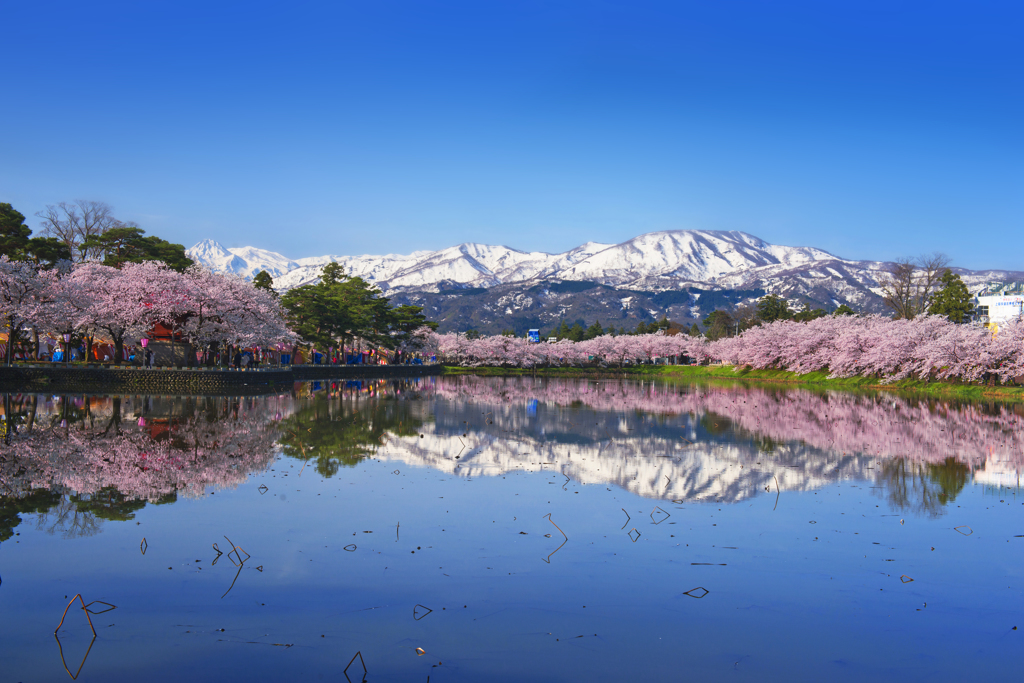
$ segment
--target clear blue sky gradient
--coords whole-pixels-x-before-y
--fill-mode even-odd
[[[255,245],[296,257],[324,254],[401,253],[474,241],[556,253],[586,241],[619,242],[644,232],[680,228],[742,230],[779,244],[816,246],[848,258],[888,259],[938,250],[968,268],[1024,268],[1024,3],[872,0],[809,2],[708,0],[392,2],[78,2],[3,2],[4,46],[0,67],[6,102],[0,110],[0,198],[31,217],[49,203],[80,198],[106,201],[151,233],[189,246],[207,236],[230,246]]]

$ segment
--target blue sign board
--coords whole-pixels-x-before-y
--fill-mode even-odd
[[[540,343],[540,338],[539,329],[532,329],[528,331],[528,335],[527,337],[529,342],[534,343]]]

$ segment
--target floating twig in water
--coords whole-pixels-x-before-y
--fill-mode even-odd
[[[217,552],[217,556],[211,561],[211,566],[215,566],[217,562],[220,558],[223,553],[219,549],[217,543],[213,543],[212,548]]]
[[[221,597],[222,600],[232,589],[239,575],[243,568],[244,564],[238,564],[238,569],[234,578],[231,584],[228,589]]]
[[[100,600],[96,600],[91,602],[84,606],[85,612],[92,614],[97,615],[105,613],[117,608],[117,606]],[[99,603],[107,606],[107,608],[99,611],[94,611],[90,609],[95,603]]]
[[[568,490],[564,487],[571,481],[569,477],[563,473],[563,477],[564,476],[566,480],[563,484],[562,489],[563,491]]]
[[[627,520],[626,522],[620,530],[624,530],[625,528],[628,524],[631,519],[630,515],[626,512],[624,508],[620,508],[627,516]]]
[[[355,661],[357,657],[358,658],[364,670],[363,676],[361,680],[365,680],[366,675],[368,672],[361,654],[361,651],[357,651],[357,652],[350,661],[343,671],[343,673],[348,681],[351,683],[351,679],[348,675],[347,671]]]
[[[421,604],[418,604],[414,606],[413,614],[414,620],[419,620],[423,618],[433,611],[433,610]],[[421,608],[426,611],[418,616],[417,608]]]
[[[693,598],[700,599],[706,596],[710,592],[705,588],[700,586],[685,592],[682,594]],[[699,591],[703,591],[699,594],[695,594]]]
[[[634,544],[639,538],[640,538],[641,534],[636,528],[632,528],[628,534],[627,534],[631,539]],[[633,535],[633,532],[636,532],[636,536],[634,539]]]
[[[968,536],[973,534],[973,529],[969,526],[965,525],[954,527],[954,529],[963,535]],[[967,529],[967,532],[962,531],[962,529]]]
[[[228,537],[224,536],[232,547],[232,550],[227,553],[228,558],[230,559],[235,566],[240,566],[251,557],[246,551],[239,546],[236,546]],[[246,557],[243,561],[241,557],[241,553],[245,553]],[[232,557],[233,553],[237,557],[238,561],[236,562]]]
[[[671,515],[664,510],[658,506],[655,506],[650,515],[655,525],[657,525],[661,523],[671,516]],[[657,510],[666,515],[659,520],[655,521],[654,514]]]
[[[54,635],[57,642],[62,663],[67,673],[68,673],[72,680],[76,680],[82,669],[87,659],[93,645],[97,637],[94,633],[86,652],[81,663],[76,672],[72,674],[67,666],[63,652],[61,643],[56,633]]]
[[[148,548],[148,544],[146,538],[144,537],[141,542],[140,545],[140,550],[142,555],[145,555],[146,551]]]
[[[89,616],[89,611],[80,594],[76,594],[70,601],[65,609],[59,624],[54,631],[54,635],[57,634],[64,622],[68,610],[75,600],[78,599],[82,606],[81,609],[85,612],[87,620],[94,637],[96,637],[96,633],[90,617]]]
[[[773,510],[774,512],[777,508],[778,500],[779,500],[780,490],[778,482],[776,477],[773,473],[773,478],[775,481],[777,489],[777,498]]]
[[[563,535],[564,539],[563,543],[561,544],[545,558],[541,558],[550,565],[550,557],[557,552],[567,543],[568,539],[567,535],[554,523],[551,517],[551,512],[544,516],[552,523],[559,532]]]

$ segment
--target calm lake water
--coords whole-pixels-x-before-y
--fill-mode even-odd
[[[1010,405],[931,402],[891,396],[689,384],[457,377],[418,380],[297,384],[289,394],[265,397],[5,396],[5,443],[0,449],[0,681],[33,681],[330,680],[375,681],[908,681],[1017,680],[1024,651],[1024,499],[1018,484],[1024,458],[1024,408]],[[77,599],[54,636],[66,606],[79,593],[88,605],[95,637]]]

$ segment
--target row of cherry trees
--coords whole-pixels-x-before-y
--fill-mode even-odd
[[[660,357],[686,356],[703,358],[706,354],[706,344],[702,339],[681,335],[670,336],[660,333],[639,335],[604,335],[580,342],[564,339],[554,343],[532,343],[523,337],[491,336],[468,339],[461,334],[428,334],[428,346],[437,352],[445,362],[474,366],[532,367],[554,365],[579,365],[594,361],[618,365]]]
[[[1004,381],[1024,375],[1024,322],[1016,320],[1001,326],[996,332],[978,324],[955,324],[940,316],[920,316],[910,320],[894,320],[880,316],[831,316],[804,323],[781,321],[748,330],[738,337],[723,339],[708,345],[707,354],[724,362],[761,368],[776,368],[801,373],[826,370],[831,377],[873,376],[892,381],[907,378],[977,381],[988,375],[997,376]]]
[[[783,320],[749,329],[738,336],[714,341],[686,335],[667,336],[663,333],[640,335],[601,336],[584,342],[531,343],[522,338],[494,336],[471,339],[455,334],[430,334],[429,343],[445,361],[473,366],[533,367],[551,365],[578,365],[595,362],[617,365],[653,359],[685,356],[699,361],[710,359],[762,369],[781,369],[801,373],[826,370],[832,377],[873,376],[888,380],[919,378],[955,379],[972,382],[993,374],[1005,380],[1024,375],[1024,321],[1014,321],[1003,326],[995,333],[980,325],[957,325],[940,316],[921,316],[908,321],[875,316],[829,316],[806,322]]]
[[[0,314],[9,333],[6,357],[10,363],[16,335],[27,329],[43,333],[97,336],[112,340],[116,350],[116,361],[123,360],[125,342],[148,336],[157,323],[165,325],[199,351],[215,345],[269,345],[292,339],[275,296],[236,276],[215,274],[197,265],[180,273],[159,262],[125,263],[118,269],[91,262],[69,265],[63,268],[41,269],[29,262],[13,261],[0,255]]]

